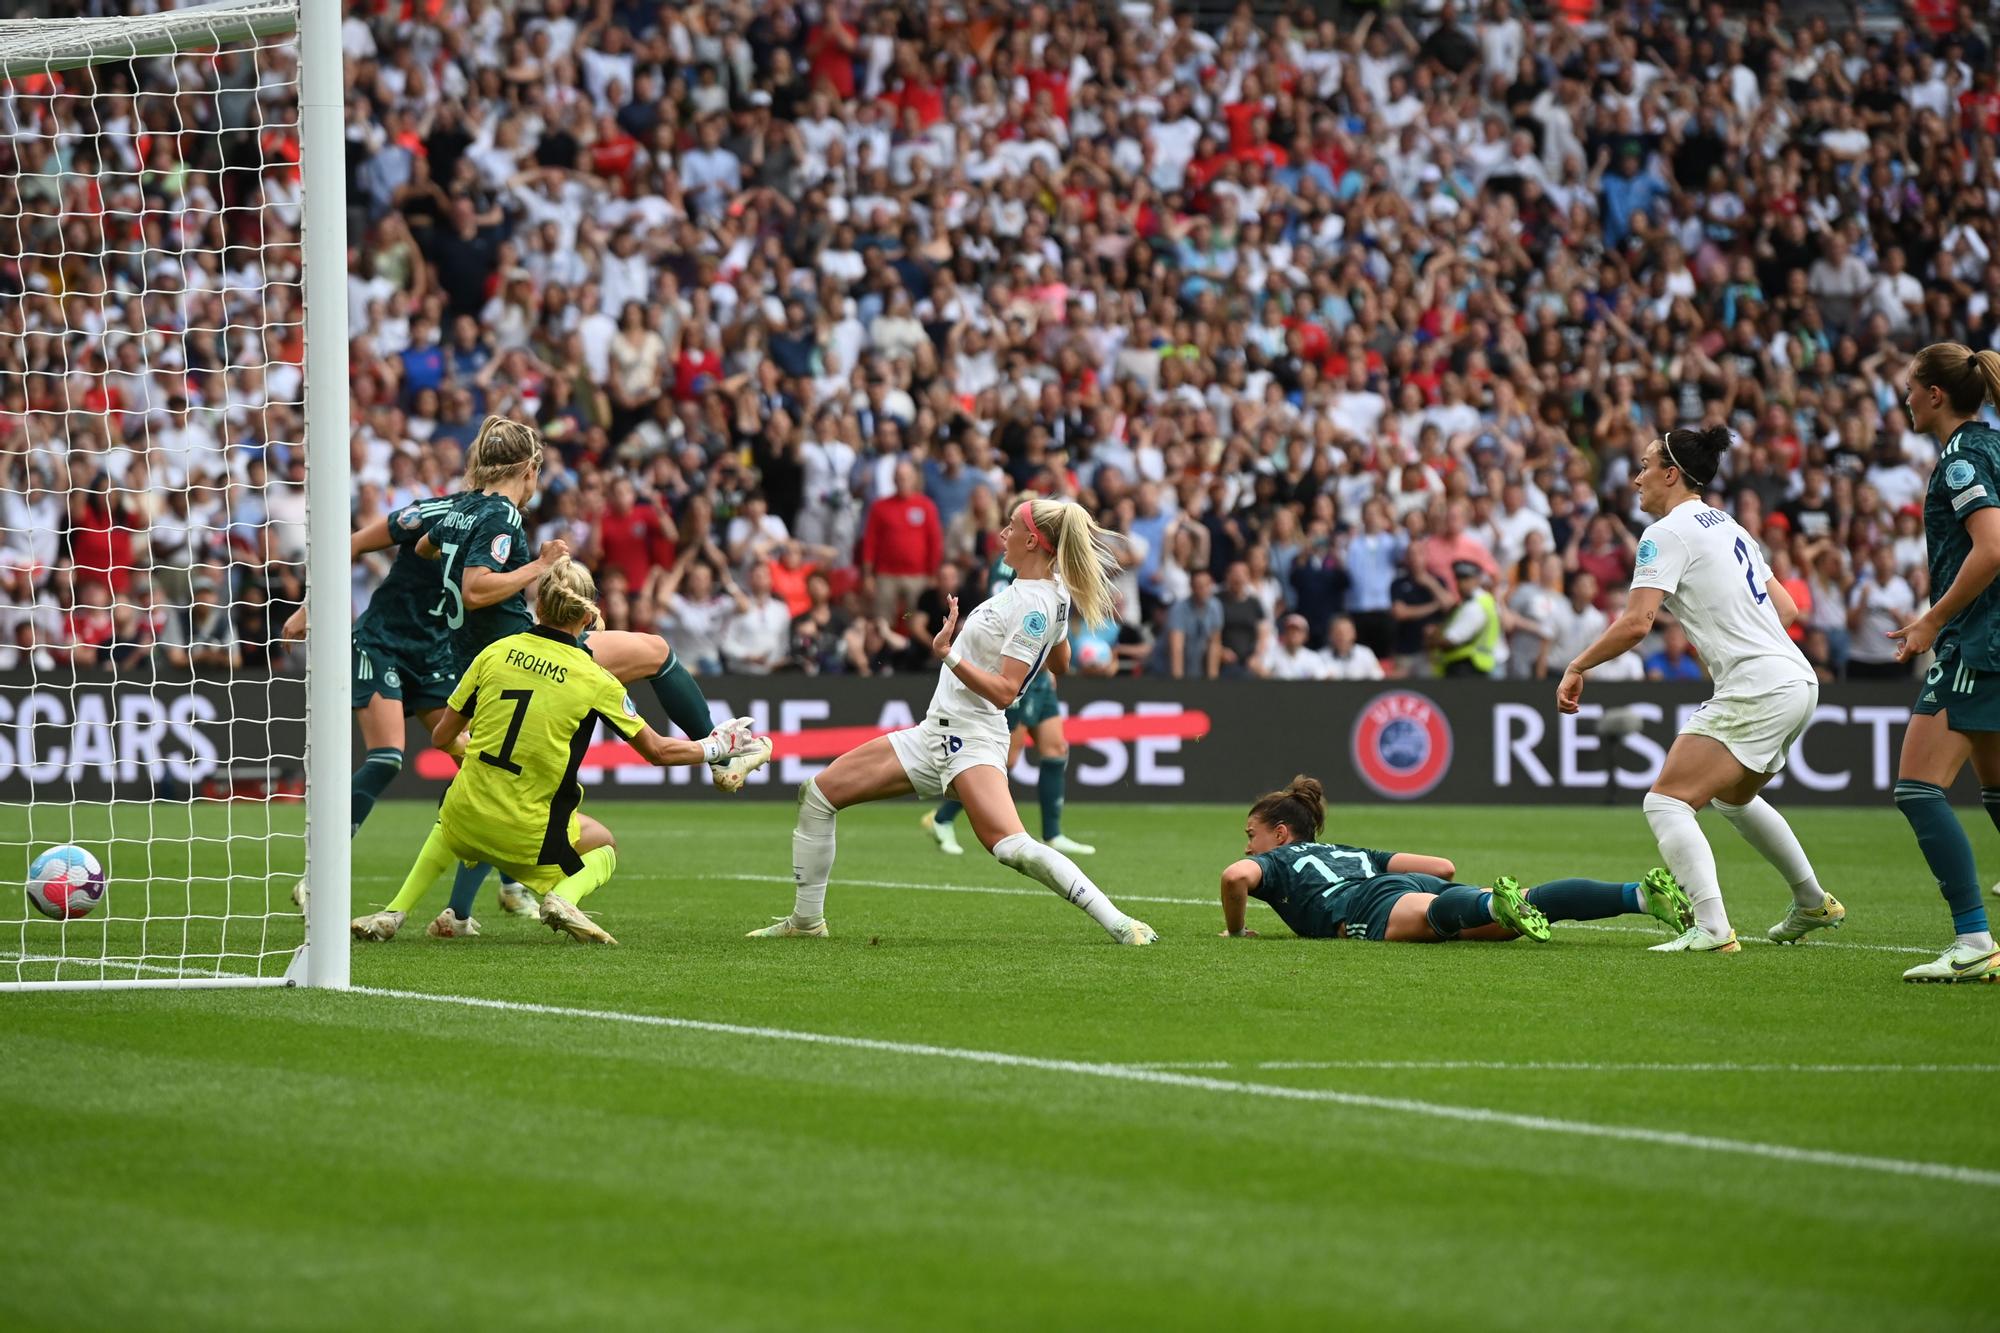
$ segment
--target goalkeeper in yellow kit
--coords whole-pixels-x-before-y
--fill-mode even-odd
[[[600,718],[652,764],[663,766],[716,763],[759,746],[747,718],[727,724],[702,741],[664,738],[644,723],[622,685],[578,644],[577,636],[599,624],[595,584],[587,570],[564,556],[543,573],[536,592],[538,625],[482,649],[456,686],[432,736],[442,749],[468,730],[465,758],[442,803],[438,818],[398,899],[415,898],[456,861],[488,864],[543,893],[541,921],[582,941],[617,943],[577,907],[578,902],[608,881],[616,867],[615,842],[606,826],[579,813],[582,792],[577,776]],[[478,933],[467,903],[453,900],[451,930],[431,932],[446,938]],[[356,937],[371,938],[372,917],[355,921]]]

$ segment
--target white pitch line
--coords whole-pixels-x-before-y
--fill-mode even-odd
[[[1937,1074],[2000,1074],[2000,1064],[1868,1063],[1832,1064],[1708,1062],[1599,1062],[1439,1060],[1435,1061],[1348,1060],[1344,1061],[1267,1061],[1234,1063],[1226,1061],[1144,1062],[1127,1066],[1139,1069],[1253,1069],[1265,1071],[1337,1070],[1420,1071],[1653,1072],[1670,1073]]]
[[[499,1011],[670,1029],[1020,1069],[1273,1100],[1327,1104],[1443,1120],[1507,1126],[1528,1131],[1761,1158],[1773,1161],[1947,1181],[1976,1186],[2000,1186],[2000,1170],[1840,1152],[1656,1129],[1520,1114],[1487,1108],[1209,1077],[1119,1065],[673,1017],[391,989],[355,987],[358,994]]]

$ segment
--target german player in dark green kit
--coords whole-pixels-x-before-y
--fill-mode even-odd
[[[530,560],[521,512],[538,490],[545,445],[539,433],[530,426],[498,415],[488,417],[467,453],[466,486],[445,512],[431,520],[416,548],[419,555],[437,560],[443,585],[439,605],[449,638],[453,685],[486,646],[535,627],[525,592],[570,551],[566,541],[548,541]],[[582,635],[587,653],[622,683],[649,682],[674,724],[696,741],[716,732],[705,695],[660,635],[602,630]],[[470,908],[488,867],[464,867],[454,883],[451,905],[428,927],[432,938],[454,939],[479,933]],[[413,901],[409,884],[385,910],[354,919],[355,938],[380,941],[394,937]],[[726,792],[739,791],[749,773],[769,761],[770,742],[760,739],[756,748],[710,766],[714,785]],[[504,891],[510,914],[522,914],[527,906],[525,891]]]
[[[350,542],[351,558],[357,561],[372,551],[397,548],[389,571],[353,628],[353,709],[366,751],[351,780],[351,835],[358,832],[383,792],[403,770],[406,718],[420,718],[427,732],[440,717],[456,678],[443,617],[443,586],[437,563],[417,555],[415,547],[433,523],[448,510],[454,497],[415,501],[353,533]],[[287,639],[302,639],[307,629],[303,606],[287,622],[282,632]],[[308,885],[302,879],[294,889],[293,899],[304,909]]]
[[[1251,807],[1245,826],[1245,855],[1222,872],[1221,896],[1226,936],[1255,935],[1246,925],[1247,902],[1252,896],[1272,907],[1293,932],[1304,937],[1431,943],[1454,940],[1550,939],[1549,920],[1591,920],[1629,914],[1651,915],[1677,934],[1692,920],[1691,904],[1667,870],[1655,867],[1639,881],[1620,883],[1582,879],[1560,879],[1523,892],[1512,877],[1499,877],[1490,888],[1455,883],[1455,865],[1444,857],[1363,848],[1319,840],[1325,819],[1324,794],[1319,781],[1300,775],[1284,790],[1268,794]]]
[[[1955,941],[1936,961],[1907,969],[1904,980],[1916,982],[2000,981],[2000,951],[1991,935],[1970,842],[1945,796],[1969,758],[1980,780],[1983,805],[2000,827],[2000,589],[1993,580],[2000,571],[2000,434],[1976,419],[1987,402],[2000,403],[2000,352],[1941,342],[1923,348],[1911,361],[1906,400],[1913,427],[1940,440],[1940,456],[1927,488],[1924,512],[1932,607],[1917,621],[1889,635],[1898,642],[1896,660],[1908,661],[1934,648],[1936,660],[1923,679],[1902,748],[1894,799],[1910,825],[1952,914]]]

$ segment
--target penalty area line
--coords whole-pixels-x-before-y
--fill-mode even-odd
[[[351,994],[505,1012],[692,1032],[1068,1075],[1222,1095],[1330,1105],[1432,1119],[1502,1126],[1533,1132],[1734,1155],[1786,1163],[1945,1181],[1976,1186],[2000,1186],[2000,1170],[1857,1154],[1635,1126],[1608,1124],[1326,1089],[1304,1088],[1121,1065],[675,1017],[386,988],[354,987]]]

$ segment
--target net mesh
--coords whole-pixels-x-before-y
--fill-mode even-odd
[[[230,5],[143,19],[0,24],[0,677],[0,910],[0,982],[281,975],[304,936],[292,891],[304,868],[305,653],[281,628],[304,597],[305,526],[298,81],[295,40],[278,7]],[[86,916],[51,920],[24,890],[36,853],[65,843],[84,847],[102,864],[106,891]]]

